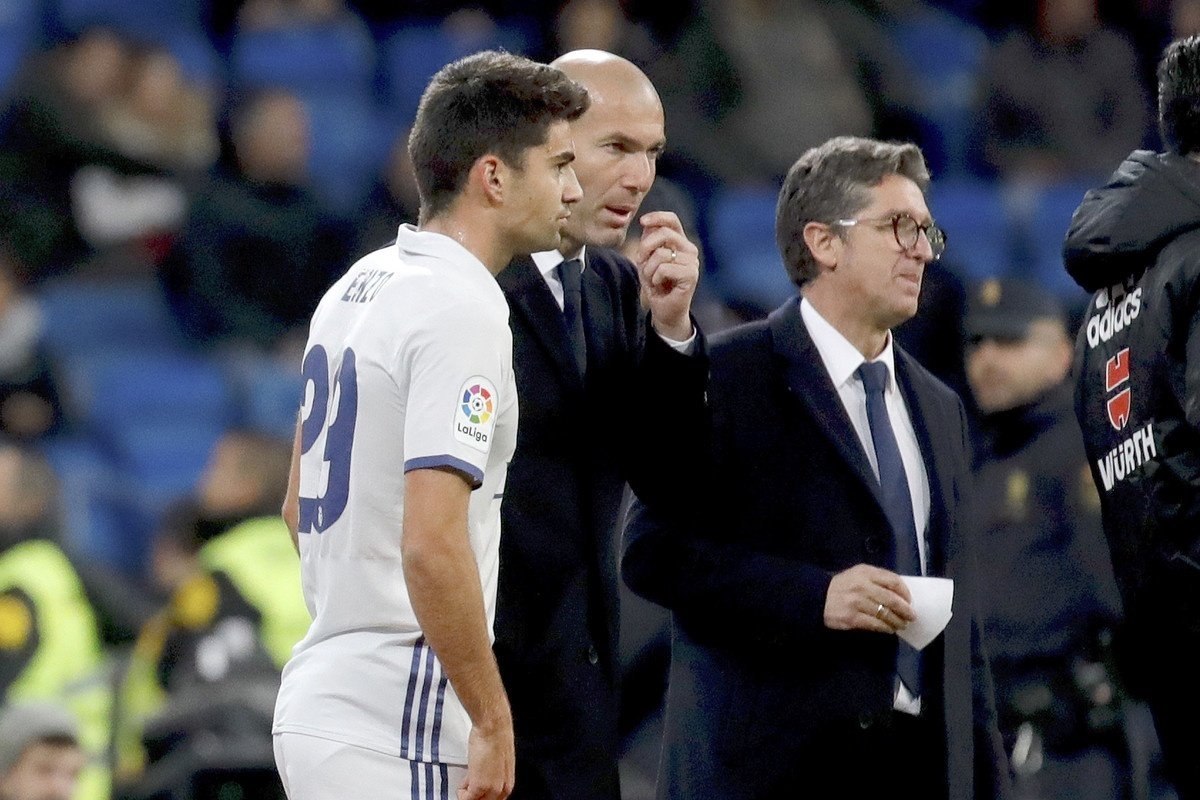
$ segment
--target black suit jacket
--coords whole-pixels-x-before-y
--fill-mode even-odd
[[[581,378],[573,360],[562,313],[532,259],[518,257],[498,278],[509,302],[520,417],[516,451],[508,472],[503,506],[495,651],[513,711],[517,753],[516,798],[616,799],[618,795],[618,606],[616,521],[626,480],[652,497],[668,471],[659,460],[669,455],[663,436],[649,437],[659,405],[679,395],[700,404],[706,375],[702,341],[697,356],[679,355],[651,331],[639,303],[639,287],[634,265],[612,251],[588,247],[582,285],[588,357],[586,378]]]
[[[892,533],[879,499],[877,479],[793,300],[768,317],[713,340],[711,355],[709,462],[693,514],[668,518],[637,505],[628,525],[623,565],[625,580],[636,592],[673,610],[674,627],[660,798],[778,798],[795,796],[824,766],[804,760],[833,726],[885,717],[892,709],[896,638],[876,633],[833,631],[824,626],[823,611],[831,576],[861,562],[890,568]],[[896,373],[914,423],[930,484],[928,573],[955,578],[954,616],[944,634],[925,650],[923,711],[943,723],[949,798],[992,796],[1005,784],[989,677],[973,606],[971,561],[957,513],[970,477],[965,417],[959,398],[897,347]]]

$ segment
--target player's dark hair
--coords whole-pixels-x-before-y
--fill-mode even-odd
[[[1176,154],[1186,155],[1200,150],[1200,37],[1194,36],[1172,42],[1166,49],[1158,66],[1159,114],[1160,133],[1165,147]]]
[[[552,122],[576,120],[588,107],[587,91],[556,69],[510,53],[486,50],[447,65],[435,75],[423,94],[408,142],[421,202],[422,220],[442,212],[464,187],[466,178],[476,160],[492,153],[512,167],[522,169],[525,150],[545,143]]]
[[[837,219],[851,218],[870,203],[869,191],[889,175],[896,174],[911,179],[924,193],[929,183],[929,174],[921,149],[912,143],[893,143],[858,137],[843,136],[834,138],[805,152],[790,169],[779,194],[776,211],[776,242],[790,279],[798,288],[818,276],[819,267],[804,239],[804,228],[810,222],[833,223]]]

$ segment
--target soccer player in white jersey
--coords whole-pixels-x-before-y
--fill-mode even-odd
[[[513,787],[514,761],[511,713],[490,647],[496,595],[500,503],[518,426],[507,303],[493,277],[516,255],[553,248],[580,189],[574,174],[568,122],[587,109],[587,93],[557,70],[505,53],[485,52],[451,64],[434,76],[422,99],[409,143],[422,201],[420,224],[400,227],[397,242],[360,260],[324,296],[313,317],[303,365],[305,392],[284,513],[297,539],[305,597],[314,620],[283,673],[274,726],[277,763],[290,800],[505,798]]]

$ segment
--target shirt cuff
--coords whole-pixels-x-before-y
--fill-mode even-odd
[[[655,330],[655,334],[672,349],[677,352],[684,355],[690,355],[694,353],[696,334],[694,325],[693,332],[689,338],[683,341],[678,341],[662,335]]]

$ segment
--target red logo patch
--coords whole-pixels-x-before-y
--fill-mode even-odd
[[[1106,362],[1105,379],[1106,391],[1112,392],[1129,381],[1129,348],[1124,348]],[[1110,423],[1118,431],[1122,430],[1127,424],[1129,419],[1131,406],[1131,392],[1129,388],[1123,388],[1115,395],[1107,400],[1107,411]]]

